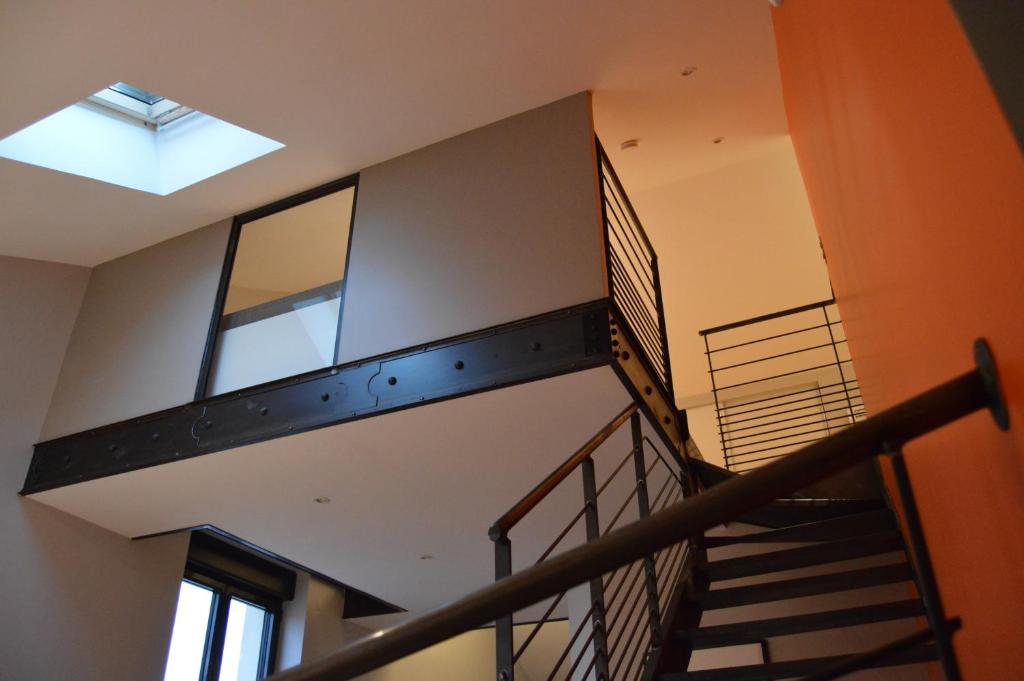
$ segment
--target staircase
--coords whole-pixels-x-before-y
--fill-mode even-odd
[[[794,509],[790,525],[768,529],[739,522],[708,534],[704,542],[709,558],[698,567],[694,586],[680,607],[680,624],[670,630],[669,645],[677,649],[657,673],[661,681],[735,681],[781,679],[812,674],[916,629],[915,620],[925,615],[924,604],[914,594],[914,576],[894,514],[880,502],[859,502],[853,509],[848,502],[841,501]],[[917,645],[881,663],[902,669],[860,673],[864,679],[928,679],[926,670],[901,667],[938,659],[933,644]],[[752,653],[764,661],[725,667],[717,666],[724,660],[742,660]],[[807,651],[829,652],[808,657]],[[700,625],[688,624],[699,618]]]

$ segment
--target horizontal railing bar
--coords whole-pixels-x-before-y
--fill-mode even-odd
[[[648,282],[654,287],[653,274],[651,270],[651,256],[637,252],[637,246],[643,248],[642,244],[637,243],[634,232],[625,226],[619,214],[606,196],[605,205],[612,209],[612,219],[607,220],[609,231],[616,232],[616,239],[626,252],[628,243],[628,251],[635,257],[629,258],[640,264],[647,277]]]
[[[595,632],[592,625],[589,634],[581,646],[579,652],[570,668],[566,678],[571,679],[576,668],[582,659],[587,648],[594,638]],[[561,665],[560,661],[553,670],[547,681],[551,681],[554,677]],[[595,656],[591,662],[591,666],[596,659]],[[589,666],[586,673],[584,671],[584,677],[589,671]],[[587,621],[586,617],[583,622]]]
[[[556,537],[535,562],[535,564],[543,562],[579,521],[585,515],[586,507],[585,505]]]
[[[633,561],[623,572],[623,576],[616,588],[606,602],[605,607],[606,615],[615,602],[622,588],[627,582],[629,575],[633,574],[634,568],[643,566],[639,561]]]
[[[869,458],[882,451],[887,451],[991,404],[999,405],[994,375],[972,370],[750,473],[730,479],[674,505],[535,566],[517,572],[460,599],[386,631],[275,675],[272,681],[348,681],[391,662],[546,599],[582,583],[767,504]]]
[[[826,424],[825,426],[813,430],[795,433],[789,435],[779,436],[737,445],[730,445],[731,440],[725,443],[729,448],[734,450],[738,447],[756,446],[768,442],[772,442],[823,432],[830,432],[834,430],[838,430],[841,426],[830,427]],[[743,456],[746,452],[734,453],[730,456],[734,457],[739,456]],[[803,426],[793,426],[790,428],[802,427],[817,424],[803,424]]]
[[[785,377],[825,368],[834,367],[838,366],[836,362],[832,362],[794,371],[782,373],[766,377],[744,382],[718,387],[716,391],[720,392],[730,389]],[[841,363],[846,363],[852,360],[841,360]]]
[[[623,652],[628,651],[632,644],[635,637],[641,626],[645,621],[642,611],[639,613],[635,607],[629,611],[632,614],[636,613],[634,624],[628,638],[623,648]],[[619,661],[609,675],[611,679],[618,678],[615,673],[620,669],[621,661],[625,659],[626,655],[619,655]],[[638,594],[640,597],[635,603],[642,608],[643,604],[643,589]],[[614,648],[609,645],[609,652],[608,656],[610,661],[614,660],[613,656]],[[627,625],[630,618],[626,618]],[[621,638],[616,643],[621,642]]]
[[[618,621],[619,616],[625,615],[624,621],[628,624],[629,620],[629,614],[635,611],[635,604],[640,601],[639,597],[643,595],[644,589],[642,588],[636,591],[637,599],[633,599],[634,589],[642,583],[641,577],[645,574],[642,568],[637,573],[634,579],[626,593],[621,605],[613,618],[610,614],[610,607],[608,611],[610,615],[605,619],[608,621]],[[625,628],[620,628],[614,641],[609,641],[608,647],[609,659],[625,635]]]
[[[535,488],[495,522],[490,531],[490,536],[494,539],[503,536],[555,488],[637,411],[638,406],[632,402],[607,424]]]
[[[616,195],[621,195],[626,207],[624,213],[628,208],[628,213],[639,237],[641,238],[648,252],[653,256],[655,252],[645,231],[625,191],[609,158],[598,141],[599,154],[601,158],[602,179],[615,191]]]
[[[785,357],[813,350],[833,347],[836,344],[846,342],[845,340],[840,340],[833,343],[831,342],[791,351],[774,355],[763,357],[757,359],[725,366],[723,367],[714,367],[713,371],[718,372],[768,361],[773,359]]]
[[[846,385],[851,385],[856,383],[856,379],[845,379],[834,383],[806,388],[789,393],[751,400],[747,402],[739,403],[721,409],[720,411],[746,406],[757,403],[788,397],[806,392],[811,392]],[[733,412],[733,415],[740,415],[748,412]],[[776,407],[782,405],[772,405]]]
[[[630,287],[624,285],[619,281],[620,277],[612,276],[612,289],[613,297],[628,303],[627,318],[631,318],[638,331],[643,332],[643,336],[638,335],[638,338],[642,338],[642,343],[647,349],[649,345],[658,346],[658,332],[654,326],[654,321],[649,314],[650,310],[645,310],[642,303]],[[611,258],[613,275],[619,271],[617,262]],[[659,352],[656,356],[660,358],[660,348],[655,348]]]
[[[576,663],[570,668],[569,673],[566,677],[565,681],[573,681],[573,672],[578,662],[582,660],[583,656],[587,649],[587,645],[592,641],[594,637],[593,631],[582,647]],[[597,658],[597,654],[592,654],[588,665],[579,676],[578,678],[586,679],[595,665]]]
[[[747,452],[735,453],[730,454],[730,459],[734,459],[745,456],[781,449],[792,446],[797,446],[805,444],[808,444],[820,441],[820,438],[816,439],[804,440],[790,444],[773,446]]]
[[[611,254],[619,263],[623,268],[623,272],[627,271],[625,265],[629,264],[629,269],[636,275],[636,279],[629,277],[634,284],[639,284],[638,288],[642,290],[656,309],[657,305],[654,299],[655,295],[653,291],[654,287],[652,280],[650,288],[643,284],[643,277],[639,271],[635,261],[624,252],[625,248],[622,243],[616,230],[612,229],[610,231],[615,236],[616,241],[620,244],[621,249],[611,248]],[[623,251],[621,258],[618,253],[618,249]]]
[[[858,407],[864,407],[862,403],[854,404],[852,400],[844,406],[820,410],[814,413],[780,419],[763,423],[757,425],[734,429],[729,428],[727,423],[723,435],[727,436],[737,432],[755,429],[762,429],[769,426],[807,418],[814,418],[824,422],[844,418],[845,416],[837,416],[822,418],[825,414],[842,411],[851,412]],[[778,429],[758,430],[753,434],[736,437],[722,437],[725,443],[775,432],[780,432],[809,425],[814,425],[814,421],[809,423],[795,424]]]
[[[634,484],[629,494],[613,517],[604,531],[605,533],[613,529],[615,525],[622,515],[629,504],[636,496],[638,492],[638,485]],[[651,466],[647,469],[646,473],[648,476],[656,464],[656,462],[652,462]]]
[[[771,313],[714,327],[709,328],[698,331],[699,335],[703,336],[775,319],[781,317],[813,310],[831,305],[835,303],[834,298],[828,300],[816,302]]]
[[[641,362],[652,378],[659,382],[659,386],[667,397],[671,394],[666,378],[666,373],[663,367],[659,367],[655,361],[650,357],[634,332],[633,324],[618,300],[613,296],[610,300],[613,318],[613,326],[616,321],[621,323],[621,331],[627,336],[627,340],[638,349],[637,353]]]
[[[646,297],[646,302],[641,295],[634,281],[629,275],[621,260],[613,250],[610,255],[613,266],[613,270],[618,274],[618,282],[623,291],[631,294],[640,310],[644,312],[645,316],[653,318],[657,308],[653,293],[645,289],[643,292]]]
[[[854,385],[854,387],[831,392],[819,393],[786,402],[760,407],[750,410],[736,412],[728,411],[732,408],[728,406],[723,408],[724,417],[730,419],[734,416],[743,415],[812,400],[820,400],[826,397],[833,397],[839,395],[846,395],[860,390],[859,386]],[[761,416],[751,417],[747,419],[730,420],[730,423],[739,423],[761,419],[825,405],[834,403],[837,401],[819,401],[819,402],[791,409],[768,413]],[[860,395],[851,395],[850,399],[860,398]],[[843,399],[838,401],[847,401]]]
[[[824,329],[834,325],[841,324],[841,320],[817,325],[806,327],[791,331],[760,338],[744,342],[718,348],[705,350],[704,354],[708,355],[728,350],[747,346],[755,344],[819,329]]]
[[[633,210],[629,199],[621,185],[617,183],[617,177],[615,182],[609,182],[607,177],[605,178],[606,188],[612,190],[604,192],[606,201],[610,195],[618,209],[618,217],[622,218],[624,223],[629,225],[631,231],[637,239],[649,259],[653,259],[656,255],[653,247],[650,243],[638,217]],[[614,170],[609,161],[607,167],[614,176]]]

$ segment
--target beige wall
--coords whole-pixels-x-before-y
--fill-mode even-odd
[[[341,360],[347,361],[462,333],[603,297],[601,237],[596,194],[590,97],[582,93],[464,134],[367,169],[361,172],[341,339]]]
[[[193,399],[224,256],[230,223],[223,221],[101,265],[93,269],[82,307],[73,331],[42,437],[50,438],[180,405]]]
[[[85,268],[4,257],[0,257],[0,355],[4,358],[0,375],[0,483],[0,602],[4,603],[0,626],[0,675],[4,681],[158,679],[162,676],[178,590],[187,549],[187,534],[134,542],[46,506],[17,496],[45,415],[89,275]]]

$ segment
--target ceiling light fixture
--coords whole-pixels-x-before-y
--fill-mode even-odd
[[[693,66],[689,66],[682,69],[681,74],[683,76],[689,76],[696,72],[697,67]]]
[[[324,496],[320,496],[313,499],[317,504],[329,504],[332,500],[328,497]]]
[[[713,139],[713,143],[715,144],[719,144],[724,141],[724,137],[717,137]]]
[[[424,554],[419,557],[420,560],[431,560],[433,559],[433,555],[429,554]]]
[[[630,149],[637,148],[639,145],[639,140],[634,138],[623,141],[620,145],[620,150],[624,151]]]

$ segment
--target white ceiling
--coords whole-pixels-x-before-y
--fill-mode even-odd
[[[30,497],[132,538],[208,523],[416,613],[454,599],[493,580],[493,546],[486,534],[489,526],[631,401],[612,369],[605,367],[444,402],[47,491]],[[511,533],[515,570],[529,566],[583,504],[579,474],[567,480]],[[628,426],[622,428],[595,455],[598,483],[631,451]],[[600,498],[602,522],[607,524],[626,496],[634,468],[629,464]],[[618,527],[638,517],[630,504]],[[578,531],[567,538],[567,546],[582,539]],[[328,505],[313,502],[320,495],[332,499]]]
[[[588,88],[594,92],[596,126],[618,162],[617,143],[630,136],[641,139],[641,151],[628,166],[627,188],[654,187],[755,156],[785,131],[767,0],[665,0],[635,4],[619,0],[499,3],[452,0],[442,3],[395,0],[312,1],[182,0],[172,3],[96,0],[86,3],[0,3],[0,138],[120,79],[286,143],[286,148],[164,198],[0,158],[0,254],[94,265],[439,140]],[[682,78],[680,71],[691,64],[699,68],[693,76]],[[709,143],[720,134],[728,139],[722,146]]]

